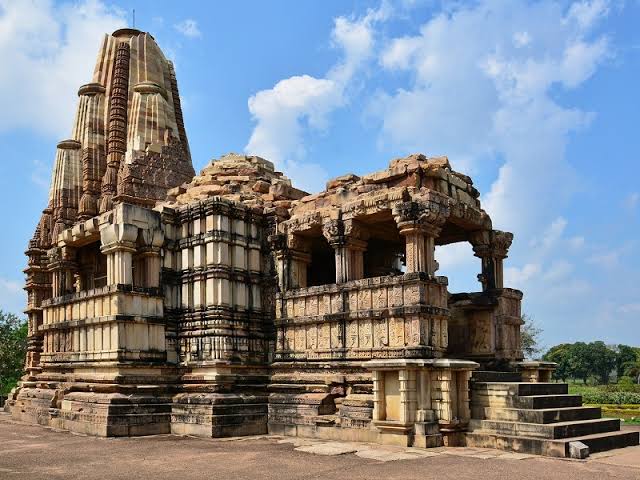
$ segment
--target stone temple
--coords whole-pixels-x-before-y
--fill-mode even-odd
[[[424,447],[467,444],[558,456],[583,456],[594,451],[638,444],[638,433],[620,431],[619,420],[602,419],[598,408],[584,407],[579,396],[567,394],[567,385],[549,382],[553,364],[523,361],[520,336],[522,292],[503,286],[503,263],[514,236],[494,229],[470,177],[453,170],[447,158],[418,154],[390,161],[388,168],[360,177],[349,173],[329,181],[324,191],[310,195],[300,190],[270,162],[259,157],[228,154],[194,175],[174,69],[150,34],[126,28],[104,37],[91,82],[80,87],[77,112],[70,138],[58,143],[48,202],[26,251],[29,335],[26,374],[5,405],[16,419],[99,436],[134,436],[166,433],[218,437],[268,433]],[[434,246],[469,241],[479,262],[479,292],[449,293],[447,277],[439,276]]]

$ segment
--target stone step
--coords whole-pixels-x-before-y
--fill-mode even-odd
[[[582,420],[597,419],[601,418],[601,407],[573,407],[538,409],[497,408],[488,407],[484,409],[484,419],[490,420],[509,421],[539,424],[546,424]]]
[[[476,382],[522,382],[521,374],[514,372],[483,371],[474,371],[471,378],[471,381]]]
[[[553,408],[576,407],[582,406],[582,398],[580,395],[560,394],[554,395],[542,395],[520,396],[513,398],[511,402],[511,405],[518,408],[529,409],[548,409]]]
[[[568,394],[568,385],[561,383],[542,383],[520,382],[477,382],[473,384],[473,390],[474,394],[495,395],[515,395],[522,396],[543,395]]]
[[[471,447],[494,448],[521,453],[543,455],[557,457],[569,457],[569,443],[578,441],[587,445],[592,453],[630,446],[640,445],[640,432],[609,432],[562,439],[547,439],[495,434],[497,433],[478,430],[466,434],[466,445]]]
[[[528,437],[534,438],[555,439],[561,439],[608,432],[618,431],[620,428],[620,419],[613,419],[605,418],[603,419],[595,419],[567,422],[562,422],[546,424],[505,421],[487,420],[471,420],[469,426],[472,431],[479,430],[486,432],[491,432],[501,435]]]

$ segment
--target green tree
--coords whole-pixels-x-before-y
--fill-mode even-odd
[[[572,376],[570,362],[573,345],[564,343],[557,345],[548,350],[546,354],[543,357],[544,360],[554,362],[558,365],[554,373],[554,377],[565,382]]]
[[[521,345],[524,356],[529,359],[539,358],[540,352],[541,354],[540,337],[543,331],[534,321],[529,315],[523,313],[522,318],[524,323],[521,329]]]
[[[586,384],[589,377],[592,373],[593,366],[591,363],[589,345],[583,342],[576,342],[570,347],[569,368],[569,372],[571,377],[582,380]]]
[[[564,381],[568,378],[581,379],[585,384],[590,377],[596,376],[601,383],[608,383],[610,374],[616,367],[618,356],[614,350],[607,346],[601,341],[597,341],[589,343],[579,342],[571,344],[561,344],[553,347],[542,357],[546,360],[555,362],[559,365],[554,376]]]
[[[10,313],[6,313],[0,310],[0,394],[6,394],[16,385],[23,373],[27,344],[27,324],[25,320],[19,318],[15,315]]]
[[[587,360],[590,366],[590,373],[598,377],[601,384],[608,384],[611,372],[616,368],[617,354],[602,341],[595,341],[587,345]]]
[[[625,371],[627,365],[635,363],[639,360],[637,348],[631,347],[628,345],[618,345],[616,359],[616,369],[618,373],[618,377],[623,377],[627,375]]]

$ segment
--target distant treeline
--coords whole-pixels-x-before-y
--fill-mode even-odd
[[[572,379],[582,380],[585,384],[592,377],[602,384],[609,384],[612,373],[616,374],[619,382],[637,383],[640,372],[640,348],[626,345],[608,346],[602,340],[589,343],[579,342],[571,344],[567,343],[554,346],[544,354],[543,359],[549,361],[556,362],[558,366],[554,374],[556,378],[565,381]]]

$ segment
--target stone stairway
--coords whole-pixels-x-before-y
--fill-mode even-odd
[[[472,385],[472,396],[471,400],[472,418],[466,438],[467,446],[495,448],[517,452],[559,457],[585,458],[591,453],[640,444],[639,432],[621,432],[619,419],[602,418],[600,407],[583,407],[581,395],[568,395],[568,385],[556,383],[528,383],[505,381],[474,381]]]

